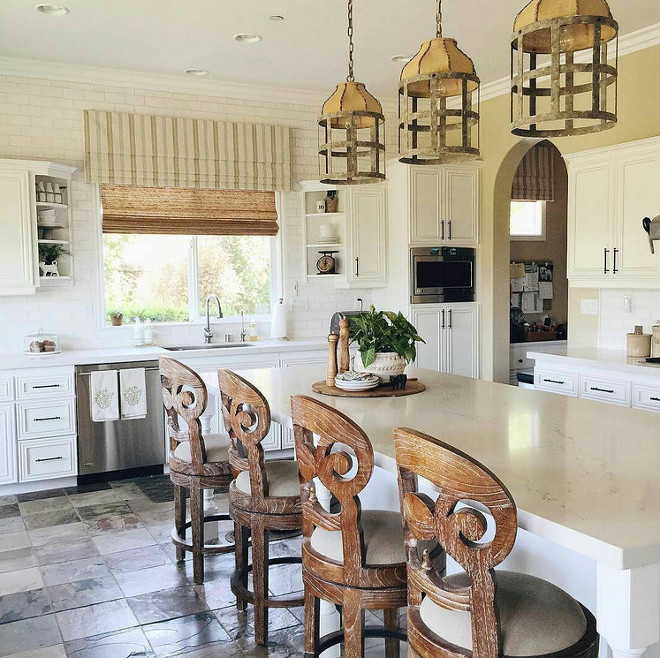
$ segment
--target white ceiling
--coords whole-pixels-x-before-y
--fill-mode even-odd
[[[0,56],[183,76],[185,68],[202,68],[211,71],[207,79],[328,92],[346,75],[346,9],[344,0],[50,0],[68,5],[72,12],[66,17],[49,17],[34,10],[36,0],[0,0]],[[414,54],[422,41],[434,35],[435,0],[354,0],[356,76],[376,94],[394,98],[401,65],[389,61],[392,55]],[[512,23],[525,0],[446,0],[443,5],[445,35],[457,38],[460,47],[472,57],[483,83],[503,78],[509,74],[509,39]],[[660,21],[659,0],[609,0],[614,16],[619,21],[621,36]],[[231,38],[238,32],[261,34],[263,41],[257,44],[238,44]],[[268,21],[271,13],[285,16],[284,22]]]

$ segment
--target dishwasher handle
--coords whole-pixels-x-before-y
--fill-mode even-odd
[[[157,367],[147,367],[149,368],[144,368],[145,372],[153,371],[157,371],[160,369]],[[89,372],[81,372],[77,373],[77,376],[89,376],[93,373]],[[121,369],[122,368],[118,369],[121,370]]]

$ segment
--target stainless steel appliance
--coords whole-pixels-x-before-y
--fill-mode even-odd
[[[339,335],[340,331],[339,323],[341,319],[348,318],[349,320],[349,331],[351,336],[355,328],[352,318],[357,315],[361,314],[364,311],[358,310],[352,310],[350,311],[341,311],[334,313],[331,319],[330,328],[330,334],[334,334]]]
[[[139,474],[162,473],[165,459],[164,413],[159,372],[157,362],[151,361],[99,364],[76,367],[77,424],[78,428],[78,478],[80,482],[133,476]],[[147,414],[145,418],[100,422],[93,422],[91,415],[91,372],[99,370],[120,370],[126,368],[145,368],[147,403]]]
[[[475,250],[471,248],[445,247],[417,247],[410,250],[410,300],[411,304],[453,302],[469,302],[475,300]]]

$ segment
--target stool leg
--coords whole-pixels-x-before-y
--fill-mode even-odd
[[[269,557],[268,534],[263,525],[263,521],[257,517],[253,517],[252,528],[252,553],[253,575],[255,642],[261,645],[266,645],[268,637],[268,609],[264,603],[268,595],[268,561]]]
[[[190,495],[191,518],[192,526],[193,562],[193,576],[195,584],[202,584],[204,580],[204,555],[203,551],[204,543],[204,521],[203,517],[204,513],[202,499],[202,490],[199,483],[195,478],[191,478]]]
[[[361,592],[353,590],[348,590],[345,594],[342,608],[343,612],[344,642],[344,654],[345,658],[362,658],[364,655],[364,610],[361,604]]]
[[[304,640],[304,652],[305,658],[317,658],[318,654],[318,649],[320,626],[319,622],[320,601],[307,586],[305,589],[304,620],[305,639]]]
[[[235,569],[240,575],[240,584],[247,589],[248,581],[248,551],[249,529],[244,527],[235,521],[234,526],[235,548]],[[244,612],[247,608],[247,601],[237,594],[237,609]]]
[[[185,538],[186,508],[186,492],[183,486],[178,485],[174,485],[175,511],[175,527],[177,535],[182,538]],[[184,549],[177,547],[176,550],[176,559],[178,563],[185,559],[185,553]]]
[[[398,616],[398,608],[390,608],[384,610],[384,629],[390,631],[397,631],[399,627]],[[400,652],[400,641],[396,638],[386,638],[385,643],[385,652],[386,658],[399,658]]]

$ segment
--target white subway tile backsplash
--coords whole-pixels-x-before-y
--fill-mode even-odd
[[[604,349],[626,350],[626,334],[632,332],[636,325],[643,325],[645,333],[650,333],[653,325],[660,320],[660,290],[618,290],[602,289],[600,293],[600,315],[599,346]],[[624,297],[631,297],[632,306],[630,314],[625,310]]]

